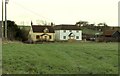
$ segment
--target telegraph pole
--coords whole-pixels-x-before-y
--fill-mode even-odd
[[[7,41],[7,8],[8,0],[5,0],[5,38]]]
[[[3,20],[3,0],[2,1],[2,39],[4,35],[4,32],[3,27],[4,29]]]

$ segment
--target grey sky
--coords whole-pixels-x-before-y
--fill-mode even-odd
[[[9,4],[7,6],[8,11],[7,15],[9,20],[13,20],[18,24],[23,24],[23,20],[25,25],[30,25],[31,19],[35,25],[39,20],[43,20],[49,22],[54,22],[56,24],[76,24],[74,23],[81,20],[85,21],[89,21],[87,22],[98,24],[100,22],[106,22],[108,25],[113,26],[118,26],[118,1],[120,0],[9,0]],[[1,19],[1,15],[0,13],[0,17]],[[0,9],[1,11],[1,7]]]

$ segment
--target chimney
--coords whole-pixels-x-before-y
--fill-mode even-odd
[[[31,20],[31,25],[33,25],[33,22]]]
[[[51,26],[54,27],[56,25],[52,22],[51,21]]]

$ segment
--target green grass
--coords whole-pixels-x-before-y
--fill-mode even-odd
[[[86,43],[80,42],[82,43],[58,43],[32,44],[13,43],[3,44],[3,74],[117,74],[118,72],[118,48],[117,43]]]

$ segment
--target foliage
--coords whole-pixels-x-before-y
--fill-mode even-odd
[[[25,28],[21,29],[17,26],[18,25],[14,23],[16,22],[8,20],[7,23],[7,34],[8,40],[15,40],[24,41],[28,39],[28,30],[24,29]],[[5,27],[4,28],[4,37],[5,35]],[[4,24],[5,25],[5,21]]]
[[[14,21],[12,21],[8,20],[7,23],[7,36],[9,40],[15,40],[15,38],[18,28]],[[5,34],[5,27],[4,28],[4,36]],[[4,21],[4,26],[5,26],[5,22]]]
[[[7,36],[8,40],[19,40],[20,38],[19,34],[21,34],[21,30],[18,28],[17,24],[14,23],[16,22],[8,20],[7,23]],[[5,36],[5,26],[4,28],[4,38]],[[4,27],[5,25],[5,20],[4,22]]]
[[[20,38],[17,40],[24,41],[28,40],[28,36],[30,29],[30,27],[24,26],[22,27],[24,28],[20,28],[19,26],[20,30],[18,30],[17,36]]]
[[[83,35],[84,34],[95,35],[95,33],[100,33],[101,35],[102,32],[97,30],[89,29],[85,27],[81,27]]]
[[[98,23],[98,25],[93,24],[89,24],[89,22],[87,21],[78,21],[78,23],[77,21],[75,25],[80,26],[78,27],[89,29],[94,31],[98,31],[103,32],[105,30],[111,28],[105,23]],[[82,30],[83,30],[84,29],[82,29]],[[86,34],[87,34],[87,33],[86,32]]]
[[[75,25],[77,25],[81,27],[82,26],[87,26],[88,24],[88,22],[86,21],[78,21],[78,23],[77,21]]]

